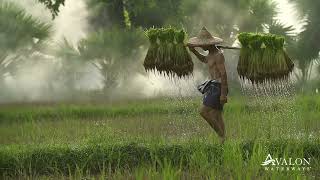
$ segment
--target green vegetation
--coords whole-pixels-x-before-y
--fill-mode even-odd
[[[158,30],[154,28],[150,28],[145,32],[147,37],[148,37],[150,44],[150,46],[147,52],[144,62],[144,66],[146,71],[153,70],[157,69],[156,68],[156,66],[155,61],[157,57],[158,51],[159,46],[157,40],[158,42]]]
[[[146,71],[152,70],[156,70],[161,74],[163,74],[169,77],[174,77],[176,76],[180,78],[188,76],[193,73],[193,64],[192,59],[184,43],[186,36],[186,32],[183,30],[178,30],[174,28],[171,27],[167,28],[151,28],[146,31],[146,35],[149,39],[150,45],[147,54],[145,58],[144,65]]]
[[[288,79],[289,75],[293,70],[294,65],[290,58],[284,50],[284,37],[271,34],[244,33],[243,33],[240,33],[238,37],[239,40],[242,45],[242,48],[240,52],[240,56],[237,69],[240,77],[250,79],[252,83],[261,83],[265,81],[281,79]]]
[[[109,141],[108,143],[73,145],[62,145],[20,146],[14,146],[5,149],[1,149],[0,156],[2,157],[1,166],[8,169],[5,177],[9,175],[30,175],[34,177],[41,175],[57,175],[89,177],[97,174],[111,177],[121,173],[123,177],[127,176],[132,177],[136,176],[138,170],[144,176],[151,178],[153,173],[163,176],[169,171],[173,171],[165,176],[171,179],[178,179],[179,177],[218,178],[262,178],[289,177],[293,178],[304,177],[315,177],[319,168],[319,160],[320,146],[316,143],[304,143],[290,142],[286,143],[282,141],[234,143],[229,143],[223,146],[216,144],[201,142],[175,143],[170,144],[166,143],[156,143],[156,141],[151,144],[127,143],[118,143],[114,144]],[[303,157],[312,157],[313,169],[309,171],[301,172],[297,171],[289,172],[266,171],[259,164],[264,161],[268,153],[272,154],[276,157],[286,157],[290,156]],[[290,155],[286,154],[290,151]]]
[[[48,8],[49,9],[51,13],[53,18],[55,18],[58,14],[60,10],[59,10],[61,6],[63,6],[65,4],[65,0],[54,0],[56,1],[48,0],[38,0],[38,1],[46,6],[46,8]]]
[[[28,56],[36,50],[40,50],[44,42],[48,39],[51,34],[51,26],[47,23],[42,22],[28,14],[24,9],[18,6],[12,2],[8,2],[1,0],[0,3],[0,84],[3,85],[4,78],[9,74],[13,77],[17,71],[19,65],[20,65],[25,61],[22,61],[24,57]]]
[[[230,97],[231,103],[227,104],[224,112],[227,130],[229,139],[224,146],[219,145],[217,138],[213,131],[198,114],[199,99],[189,98],[180,100],[168,98],[133,101],[126,101],[109,104],[53,104],[49,105],[39,104],[12,105],[1,107],[0,114],[1,118],[0,127],[1,144],[0,153],[1,177],[75,177],[98,177],[106,176],[115,178],[128,176],[133,177],[139,176],[161,178],[165,176],[173,178],[185,177],[258,178],[285,176],[293,177],[316,176],[319,171],[319,134],[320,98],[315,96],[293,96],[285,98],[269,98],[252,100],[235,97]],[[312,157],[312,171],[269,172],[264,170],[260,164],[264,161],[268,152],[274,157]]]

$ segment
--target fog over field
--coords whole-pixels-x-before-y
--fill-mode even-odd
[[[60,60],[50,54],[35,54],[27,58],[37,58],[43,60],[35,62],[24,63],[22,68],[12,77],[8,76],[5,81],[6,85],[10,91],[15,93],[10,98],[6,97],[6,102],[12,98],[15,100],[41,100],[58,99],[63,98],[67,94],[74,93],[66,89],[65,85],[58,82],[54,82],[58,72],[59,67],[62,66]],[[139,48],[140,54],[138,57],[127,57],[128,59],[133,58],[136,62],[142,65],[137,65],[138,72],[135,70],[130,72],[126,80],[120,79],[118,85],[120,91],[112,92],[114,97],[151,97],[165,94],[169,96],[197,96],[196,85],[207,79],[208,75],[205,68],[196,68],[193,76],[187,79],[177,80],[172,80],[154,73],[141,73],[144,71],[142,64],[147,49],[147,44]],[[29,13],[43,21],[53,25],[52,31],[52,35],[48,41],[47,51],[51,51],[57,48],[64,38],[75,47],[80,40],[87,37],[89,31],[88,12],[85,1],[79,0],[67,0],[65,6],[61,6],[59,15],[53,20],[50,13],[43,5],[38,3],[33,0],[25,0],[21,1],[15,0],[9,0],[17,3],[26,9]],[[77,69],[74,75],[69,74],[68,76],[75,76],[75,88],[79,90],[99,90],[105,86],[101,81],[103,78],[95,68],[89,63],[80,65],[83,67]],[[288,3],[288,1],[279,0],[275,2],[278,4],[278,14],[276,19],[287,25],[293,25],[296,32],[301,32],[303,24],[298,18],[297,13],[293,5]],[[218,4],[214,4],[208,1],[206,5],[198,9],[194,16],[195,19],[199,19],[200,24],[192,22],[193,28],[189,35],[195,35],[202,25],[210,28],[215,26],[215,23],[205,14],[211,11],[207,8],[218,6],[225,9],[225,16],[231,16],[227,6],[222,3]],[[226,61],[228,74],[231,80],[237,81],[236,67],[238,56],[238,51],[230,50],[225,50]],[[316,67],[311,72],[313,78],[316,73]],[[46,99],[48,93],[52,96]],[[47,84],[52,81],[53,86]],[[198,61],[194,56],[193,60]]]

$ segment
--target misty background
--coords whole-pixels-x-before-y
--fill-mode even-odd
[[[142,65],[149,43],[143,32],[148,28],[157,27],[172,26],[185,29],[190,36],[195,36],[204,25],[213,35],[223,38],[226,45],[237,45],[236,37],[239,32],[267,32],[286,36],[286,48],[295,63],[295,70],[291,77],[296,91],[300,93],[317,93],[320,86],[319,72],[320,30],[320,2],[309,0],[226,0],[138,0],[134,1],[124,0],[65,0],[65,4],[58,6],[59,12],[53,17],[52,10],[36,0],[0,0],[0,46],[0,75],[0,102],[43,101],[81,101],[94,100],[109,101],[132,98],[145,98],[163,96],[199,96],[195,86],[208,78],[207,68],[193,56],[195,67],[193,76],[187,79],[168,79],[156,73],[146,73]],[[231,94],[240,93],[240,83],[236,70],[239,52],[234,50],[224,50]]]

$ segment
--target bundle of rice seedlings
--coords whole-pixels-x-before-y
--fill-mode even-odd
[[[277,37],[275,42],[276,46],[276,51],[275,60],[278,65],[276,70],[277,72],[274,76],[275,79],[279,79],[286,78],[290,72],[289,67],[287,63],[288,59],[286,58],[286,54],[283,48],[284,44],[284,38],[282,37]]]
[[[168,46],[167,42],[168,36],[166,29],[162,28],[159,31],[158,37],[159,41],[159,45],[156,59],[155,63],[157,71],[161,72],[159,73],[161,74],[166,70],[166,66],[165,62],[167,62],[168,54]]]
[[[242,44],[242,48],[240,49],[240,53],[239,60],[237,68],[238,73],[241,78],[244,78],[247,71],[249,55],[250,52],[249,47],[249,41],[248,36],[249,38],[249,33],[241,33],[238,37],[239,42]]]
[[[170,76],[172,76],[174,73],[173,69],[174,65],[176,49],[175,38],[175,29],[174,29],[170,27],[166,30],[167,38],[167,43],[166,48],[167,48],[166,52],[167,54],[165,60],[164,58],[165,69],[164,67],[165,75]]]
[[[176,30],[171,27],[167,28],[163,28],[157,29],[152,28],[147,31],[146,30],[146,34],[149,39],[150,43],[150,47],[148,51],[144,62],[144,66],[146,70],[156,70],[161,74],[166,75],[170,77],[176,76],[180,78],[188,76],[192,74],[193,70],[193,63],[190,55],[184,43],[186,36],[186,32],[183,30]]]
[[[288,55],[284,50],[284,37],[270,34],[243,33],[242,33],[237,37],[242,45],[242,47],[240,51],[240,55],[237,69],[240,77],[249,79],[253,83],[262,83],[266,81],[273,81],[287,78],[293,69],[294,65]]]
[[[154,28],[150,28],[150,29],[146,31],[146,36],[148,37],[150,44],[150,46],[147,52],[147,54],[144,61],[144,64],[143,64],[146,70],[147,71],[151,70],[155,70],[156,66],[155,64],[157,56],[159,46],[157,41],[158,39],[158,34],[159,34],[158,30]]]
[[[262,43],[263,43],[262,38],[260,35],[253,35],[249,36],[249,44],[251,48],[251,54],[250,52],[248,67],[248,71],[247,71],[249,79],[253,82],[257,81],[260,82],[263,80],[263,76],[262,78],[261,73],[263,71],[261,68],[262,63],[261,58],[262,60],[262,52],[263,54]]]
[[[272,67],[274,63],[276,51],[276,47],[275,47],[274,43],[276,36],[273,35],[263,36],[263,42],[265,46],[265,51],[264,49],[262,60],[263,66],[261,69],[264,71],[260,72],[262,77],[271,77],[273,72],[269,71],[274,69]]]
[[[184,30],[180,30],[175,32],[175,38],[177,43],[176,45],[176,49],[175,53],[173,70],[177,75],[179,78],[188,76],[192,74],[194,66],[192,59],[184,43],[186,37],[186,33]]]

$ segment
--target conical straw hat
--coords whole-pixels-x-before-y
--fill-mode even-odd
[[[204,26],[200,31],[197,37],[193,37],[189,39],[188,44],[190,46],[200,46],[213,45],[222,43],[224,41],[221,38],[212,36]]]

